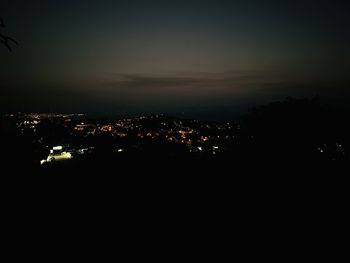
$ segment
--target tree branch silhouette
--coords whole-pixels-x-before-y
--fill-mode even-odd
[[[11,43],[12,44],[19,45],[17,41],[14,39],[10,37],[6,36],[1,33],[0,34],[0,42],[8,48],[11,53],[12,51]],[[1,16],[0,17],[0,28],[5,28],[5,25],[3,20]]]

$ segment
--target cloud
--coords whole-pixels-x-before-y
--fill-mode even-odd
[[[197,94],[203,92],[212,92],[214,95],[218,93],[240,93],[249,92],[258,88],[262,84],[266,85],[271,82],[274,82],[266,74],[254,72],[239,73],[229,72],[222,73],[187,73],[168,75],[161,75],[157,76],[153,75],[135,74],[119,74],[112,80],[103,84],[103,87],[110,91],[114,91],[124,93],[141,93],[145,92],[158,93],[162,93]]]
[[[111,87],[121,88],[128,89],[164,89],[174,87],[178,87],[191,85],[195,85],[198,83],[199,79],[191,77],[161,76],[150,76],[138,74],[120,74],[117,80],[107,83],[106,82],[106,86]]]
[[[104,83],[101,93],[109,99],[113,101],[117,101],[120,105],[128,104],[129,105],[158,105],[163,108],[170,107],[209,107],[218,108],[247,103],[264,103],[273,100],[282,100],[288,96],[299,97],[311,97],[319,94],[323,98],[333,98],[345,96],[349,94],[349,86],[339,83],[323,81],[315,81],[312,77],[307,75],[298,78],[293,74],[289,74],[269,70],[271,71],[241,71],[212,73],[208,72],[180,73],[166,75],[128,74],[118,74],[114,76],[112,80]]]

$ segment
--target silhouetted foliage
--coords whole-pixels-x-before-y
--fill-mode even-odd
[[[252,109],[250,112],[241,118],[242,130],[243,134],[248,134],[254,137],[254,149],[255,154],[259,154],[261,159],[280,160],[295,162],[301,160],[305,162],[315,162],[335,160],[342,160],[349,157],[347,156],[349,141],[349,115],[347,111],[322,104],[318,97],[310,99],[295,99],[290,97],[282,102],[275,102],[268,105]]]
[[[18,42],[14,39],[10,37],[6,36],[1,33],[0,34],[0,42],[7,47],[10,52],[12,52],[12,49],[11,44],[19,45],[18,44]],[[5,25],[3,20],[1,16],[0,18],[0,28],[5,28]]]

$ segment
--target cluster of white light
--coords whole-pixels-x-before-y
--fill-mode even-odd
[[[63,147],[61,146],[56,146],[51,149],[59,151],[63,149]]]

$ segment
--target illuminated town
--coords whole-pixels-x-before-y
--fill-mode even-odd
[[[1,117],[3,144],[10,161],[26,163],[30,166],[48,167],[67,164],[92,165],[96,163],[100,166],[130,162],[143,162],[148,163],[166,161],[179,164],[184,161],[198,161],[202,165],[217,160],[223,160],[225,164],[233,162],[236,164],[249,163],[302,162],[306,163],[345,162],[349,159],[348,140],[347,128],[335,125],[346,125],[341,121],[331,123],[335,118],[330,119],[328,124],[321,122],[324,128],[320,129],[317,123],[311,123],[307,117],[304,121],[302,116],[307,116],[303,111],[295,123],[288,120],[282,124],[263,116],[266,107],[262,107],[259,111],[252,111],[247,121],[243,118],[234,122],[221,122],[171,117],[160,114],[127,118],[105,119],[95,119],[83,114],[26,113],[6,114]],[[313,104],[313,101],[293,101],[282,104],[271,104],[270,108],[279,107],[271,112],[281,113],[280,107],[289,107],[297,102],[303,104]],[[259,119],[255,118],[258,113]]]
[[[169,146],[176,146],[190,153],[198,153],[214,155],[224,152],[228,143],[234,142],[239,130],[239,126],[232,123],[228,123],[208,122],[196,120],[184,120],[160,115],[144,116],[132,118],[122,118],[113,122],[109,121],[105,121],[99,122],[95,120],[89,120],[85,114],[60,114],[19,113],[15,114],[8,114],[3,117],[13,122],[21,136],[30,137],[32,144],[37,146],[37,149],[48,151],[48,157],[38,161],[44,164],[60,160],[69,160],[78,155],[79,156],[90,153],[100,146],[98,144],[104,141],[109,141],[109,150],[113,148],[117,154],[143,150],[152,144],[161,144]],[[66,158],[62,157],[62,153],[56,153],[64,149]]]

